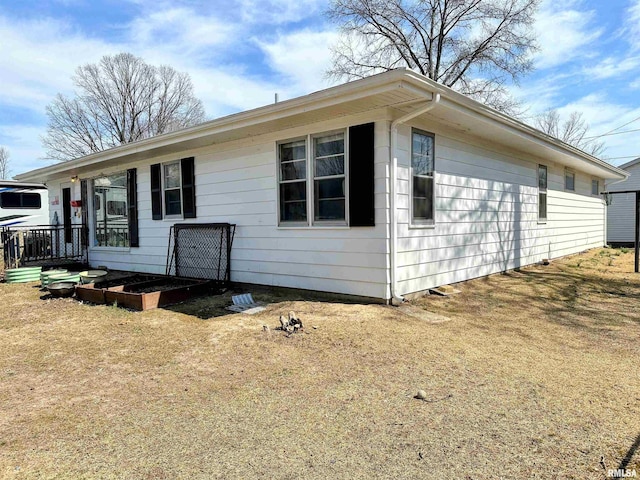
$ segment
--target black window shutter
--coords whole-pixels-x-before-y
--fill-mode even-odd
[[[183,209],[183,218],[196,218],[196,208],[195,185],[194,157],[190,157],[181,159],[182,185]]]
[[[81,232],[81,247],[88,247],[88,189],[87,180],[81,180],[80,184],[81,190],[82,221]]]
[[[349,127],[349,205],[350,227],[375,226],[374,189],[374,123]]]
[[[72,238],[71,203],[71,188],[62,188],[63,214],[64,238],[65,243],[72,243],[73,239]]]
[[[161,164],[155,164],[150,166],[151,180],[151,195],[152,217],[153,220],[160,220],[163,218],[162,211],[162,202],[161,179]]]
[[[130,247],[139,247],[138,220],[137,195],[137,170],[134,168],[127,170],[127,195],[128,217],[129,239]]]

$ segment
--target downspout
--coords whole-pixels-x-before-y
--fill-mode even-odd
[[[396,276],[397,254],[397,228],[396,199],[397,157],[396,153],[397,141],[397,130],[399,125],[405,123],[410,120],[427,112],[436,106],[439,102],[441,97],[439,93],[431,93],[431,98],[425,99],[426,104],[411,112],[393,121],[390,127],[390,157],[391,161],[390,182],[390,220],[391,224],[390,241],[390,283],[391,305],[397,305],[404,302],[404,298],[396,294]]]

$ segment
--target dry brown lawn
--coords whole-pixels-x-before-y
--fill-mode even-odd
[[[461,479],[519,478],[607,478],[605,468],[640,468],[640,276],[633,274],[633,254],[612,250],[597,250],[555,262],[460,284],[461,294],[451,297],[426,297],[413,303],[411,313],[424,309],[424,319],[394,307],[341,303],[299,292],[255,295],[270,304],[266,312],[251,316],[222,311],[230,296],[199,299],[166,309],[137,313],[108,306],[91,306],[71,300],[47,300],[35,285],[0,285],[0,478],[124,478],[134,479],[215,478],[440,478]],[[277,326],[278,315],[294,309],[306,324],[305,332],[287,338],[281,331],[263,332],[262,325]],[[427,392],[427,402],[412,398],[419,388]]]

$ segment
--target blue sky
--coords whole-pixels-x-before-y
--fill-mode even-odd
[[[336,28],[322,16],[328,3],[317,0],[230,0],[226,1],[176,0],[168,2],[161,0],[63,0],[17,1],[3,0],[0,6],[0,144],[10,150],[12,175],[47,165],[39,138],[46,132],[45,108],[57,93],[72,94],[71,76],[78,65],[97,62],[103,55],[127,51],[140,56],[152,64],[168,64],[191,75],[197,96],[203,100],[207,115],[211,118],[271,103],[276,91],[283,100],[331,86],[323,74],[330,62],[329,46],[337,39]],[[536,71],[510,90],[528,106],[528,114],[532,115],[549,108],[556,108],[565,116],[574,111],[582,111],[594,135],[603,134],[631,122],[616,133],[640,128],[640,0],[544,0],[534,22],[541,50],[535,56]],[[617,166],[640,155],[640,135],[640,131],[602,137],[608,147],[603,156]]]

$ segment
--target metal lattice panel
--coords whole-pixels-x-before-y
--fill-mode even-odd
[[[230,281],[230,264],[231,248],[235,231],[235,226],[227,223],[217,223],[213,224],[175,224],[171,229],[167,267],[167,273],[182,277],[214,280],[226,283]]]

